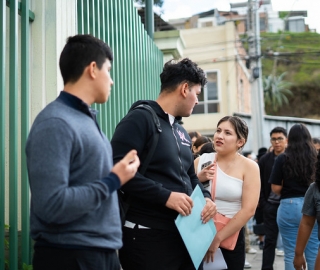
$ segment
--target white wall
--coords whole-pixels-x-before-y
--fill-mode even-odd
[[[56,98],[58,94],[63,88],[63,84],[58,65],[59,57],[65,43],[67,37],[77,33],[76,6],[76,0],[32,0],[31,10],[35,13],[35,19],[31,26],[31,55],[30,59],[31,63],[30,69],[31,77],[30,83],[31,101],[31,111],[30,116],[32,122],[40,111],[47,104]]]

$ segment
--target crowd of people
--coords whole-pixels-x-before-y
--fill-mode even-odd
[[[310,133],[303,124],[293,125],[288,134],[284,128],[276,127],[270,133],[271,149],[265,154],[259,151],[257,161],[251,153],[241,153],[248,139],[249,130],[246,122],[236,116],[225,116],[218,121],[212,138],[193,132],[188,134],[181,124],[181,118],[190,116],[201,92],[207,81],[204,71],[195,63],[187,58],[177,61],[167,61],[160,76],[161,83],[160,94],[156,100],[141,100],[132,104],[131,110],[118,124],[110,142],[102,132],[97,121],[97,112],[89,107],[94,103],[104,103],[108,100],[113,82],[110,73],[112,67],[113,55],[108,45],[102,41],[89,35],[77,35],[69,38],[61,54],[59,64],[65,87],[57,99],[45,107],[36,118],[31,128],[26,147],[27,164],[31,191],[30,227],[34,243],[33,270],[52,269],[71,270],[76,269],[123,270],[193,270],[195,267],[175,223],[176,215],[189,216],[194,204],[190,196],[198,185],[205,199],[200,218],[203,224],[220,215],[229,219],[228,223],[216,233],[202,263],[213,261],[219,247],[229,270],[242,270],[246,264],[245,253],[250,249],[245,240],[245,227],[252,216],[261,217],[259,222],[264,224],[264,236],[260,235],[263,251],[262,269],[272,269],[279,230],[283,240],[285,269],[320,269],[318,225],[314,221],[319,221],[320,211],[320,157],[315,146],[320,147],[320,141],[312,141]],[[124,193],[128,208],[122,225],[120,218],[117,189]],[[230,238],[235,239],[233,248],[228,248],[223,244]],[[161,133],[154,146],[152,138],[157,131]]]

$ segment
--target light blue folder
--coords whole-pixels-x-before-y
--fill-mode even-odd
[[[193,207],[190,216],[184,216],[180,215],[176,218],[175,223],[180,233],[191,258],[196,269],[198,268],[214,238],[216,234],[216,229],[212,219],[204,225],[202,222],[201,217],[201,213],[206,203],[203,195],[201,190],[197,184],[197,186],[192,193],[191,197],[193,201]]]

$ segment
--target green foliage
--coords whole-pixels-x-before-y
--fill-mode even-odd
[[[277,111],[283,104],[289,104],[287,96],[291,96],[293,94],[292,93],[289,89],[291,85],[291,83],[283,80],[283,79],[286,74],[287,73],[283,73],[279,76],[276,76],[272,74],[269,74],[271,75],[265,77],[263,81],[264,95],[265,104],[271,107],[273,111]]]
[[[22,269],[25,270],[33,270],[33,266],[32,265],[28,265],[24,263],[23,264]],[[4,241],[5,249],[8,250],[9,250],[9,244],[8,240],[5,239]],[[5,260],[5,269],[8,269],[9,265],[9,262],[6,258]],[[9,225],[5,224],[5,230],[9,230]]]
[[[274,111],[273,107],[268,103],[265,104],[266,113],[276,115],[282,116],[305,117],[320,118],[320,115],[317,108],[319,107],[316,102],[320,92],[320,83],[314,83],[319,82],[320,70],[320,34],[309,32],[298,33],[286,32],[281,32],[277,33],[261,33],[262,71],[263,78],[268,77],[270,73],[278,76],[286,71],[285,79],[292,84],[288,89],[292,92],[292,96],[286,95],[290,106],[284,101],[281,107]],[[275,58],[274,52],[285,53],[285,55],[277,56],[276,66],[274,70]],[[246,42],[247,38],[245,35],[241,37],[244,43],[244,48],[249,48]]]
[[[23,265],[23,270],[33,270],[33,266],[31,265],[26,265],[24,262]]]
[[[284,19],[288,16],[289,12],[287,11],[282,11],[280,12],[279,13],[279,18]]]
[[[162,6],[164,2],[164,0],[154,0],[154,5],[157,6],[162,7]],[[133,0],[137,3],[143,5],[145,5],[146,0]]]

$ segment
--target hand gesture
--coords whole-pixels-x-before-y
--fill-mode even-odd
[[[193,206],[193,202],[192,200],[187,194],[183,193],[175,192],[171,192],[171,193],[166,203],[166,207],[167,207],[176,211],[180,214],[184,216],[188,216],[191,212],[191,210]]]
[[[215,172],[214,167],[214,163],[213,163],[209,165],[200,171],[197,175],[200,181],[200,182],[204,182],[208,180],[213,180],[214,174]]]
[[[130,150],[132,151],[128,152],[126,156],[117,163],[115,165],[112,169],[111,171],[116,174],[119,178],[121,183],[121,185],[123,185],[127,182],[134,177],[140,164],[140,161],[136,150]]]

